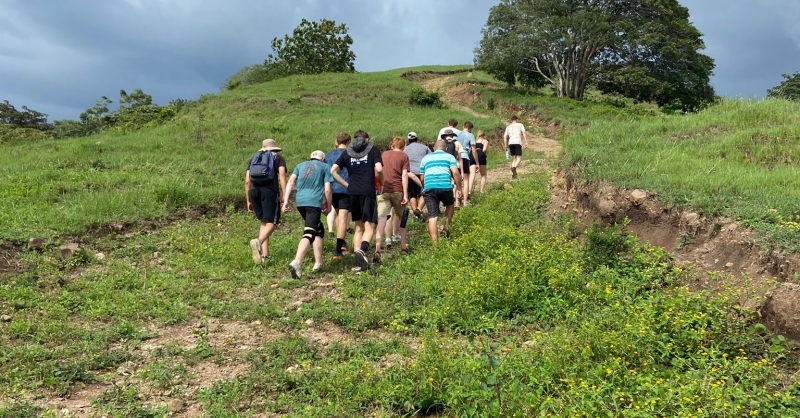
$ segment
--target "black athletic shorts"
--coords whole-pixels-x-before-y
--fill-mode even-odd
[[[320,220],[321,212],[322,214],[321,208],[317,207],[305,207],[299,207],[297,208],[299,212],[304,219],[304,229],[309,228],[314,230],[314,236],[324,238],[324,232],[325,234],[324,225]]]
[[[509,151],[511,156],[522,156],[522,146],[521,144],[517,144],[515,145],[509,145]]]
[[[409,179],[408,182],[408,195],[409,199],[415,198],[419,198],[421,195],[421,187],[414,182],[413,180]]]
[[[455,200],[452,188],[446,189],[429,189],[423,192],[423,196],[425,200],[429,218],[435,218],[440,215],[440,211],[439,207],[440,203],[446,206],[453,205]]]
[[[463,171],[465,175],[469,175],[470,171],[470,165],[474,165],[475,164],[471,162],[469,158],[462,158],[461,161]]]
[[[375,196],[349,195],[350,213],[354,222],[369,222],[375,224],[378,222],[377,209],[377,200]]]
[[[470,155],[470,164],[472,165],[476,165],[483,166],[487,165],[487,158],[485,153],[480,149],[478,149],[477,152],[478,156],[478,160],[477,165],[473,157],[471,153]]]
[[[278,224],[280,219],[280,204],[278,196],[278,192],[270,188],[264,187],[254,187],[249,190],[250,201],[253,206],[255,215],[261,222],[266,223]]]
[[[332,207],[338,210],[344,210],[348,211],[350,210],[348,194],[344,193],[333,193],[332,196],[333,203]]]

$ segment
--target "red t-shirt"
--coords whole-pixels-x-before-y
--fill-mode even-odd
[[[405,170],[410,173],[410,167],[408,155],[401,151],[396,150],[384,151],[381,157],[383,164],[383,174],[384,184],[383,191],[384,193],[403,192],[402,181],[402,171]]]

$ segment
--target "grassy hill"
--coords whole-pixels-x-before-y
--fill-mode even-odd
[[[776,128],[782,137],[793,132],[793,107],[775,103],[725,103],[694,116],[661,116],[646,107],[604,98],[578,103],[496,85],[482,73],[454,73],[441,83],[470,93],[469,103],[447,109],[411,108],[407,97],[430,74],[404,80],[402,73],[457,70],[450,67],[428,67],[376,73],[294,77],[201,98],[169,125],[134,133],[11,146],[0,157],[0,239],[22,242],[33,235],[49,236],[56,244],[74,235],[83,246],[73,259],[60,260],[51,244],[43,252],[19,251],[19,268],[0,273],[0,416],[54,416],[63,409],[98,416],[299,416],[798,416],[800,401],[796,360],[784,338],[770,335],[755,320],[755,313],[739,305],[752,289],[731,286],[721,273],[715,292],[685,290],[685,274],[665,251],[640,243],[619,228],[578,230],[570,218],[547,215],[549,166],[543,165],[526,178],[507,184],[499,183],[456,214],[451,239],[431,245],[420,222],[410,221],[412,254],[403,258],[394,249],[369,274],[350,274],[351,258],[327,263],[319,275],[293,281],[284,268],[296,249],[301,223],[296,213],[288,214],[272,240],[272,262],[254,267],[246,245],[258,226],[251,214],[241,211],[245,163],[264,137],[276,138],[291,168],[315,149],[330,149],[336,131],[364,129],[380,142],[412,130],[429,140],[450,117],[473,121],[478,129],[494,130],[512,110],[542,120],[542,131],[556,121],[568,154],[564,160],[583,175],[607,178],[629,187],[651,187],[665,198],[708,194],[717,189],[667,181],[671,176],[710,181],[734,162],[766,176],[784,173],[785,164],[766,168],[732,151],[720,162],[719,153],[737,146],[721,144],[745,129],[744,139]],[[693,177],[683,171],[691,160],[705,171],[702,158],[718,163],[715,169]],[[708,206],[709,213],[725,213],[734,205]],[[506,161],[495,151],[489,165],[501,167]],[[785,203],[773,213],[790,216],[791,204]],[[698,135],[716,124],[719,135]],[[188,213],[206,208],[203,217]]]

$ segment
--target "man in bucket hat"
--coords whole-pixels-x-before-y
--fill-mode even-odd
[[[255,214],[260,223],[258,238],[250,240],[250,246],[254,263],[258,265],[269,258],[269,239],[280,219],[280,198],[285,195],[286,181],[286,160],[278,153],[282,150],[277,146],[274,139],[263,139],[262,148],[249,160],[245,178],[245,191],[248,211]]]

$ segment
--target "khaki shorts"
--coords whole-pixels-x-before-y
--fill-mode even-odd
[[[378,196],[377,197],[378,215],[378,219],[386,218],[390,213],[392,208],[394,208],[394,213],[399,216],[401,215],[403,209],[401,203],[403,196],[403,192],[392,192],[390,193],[384,193]]]

